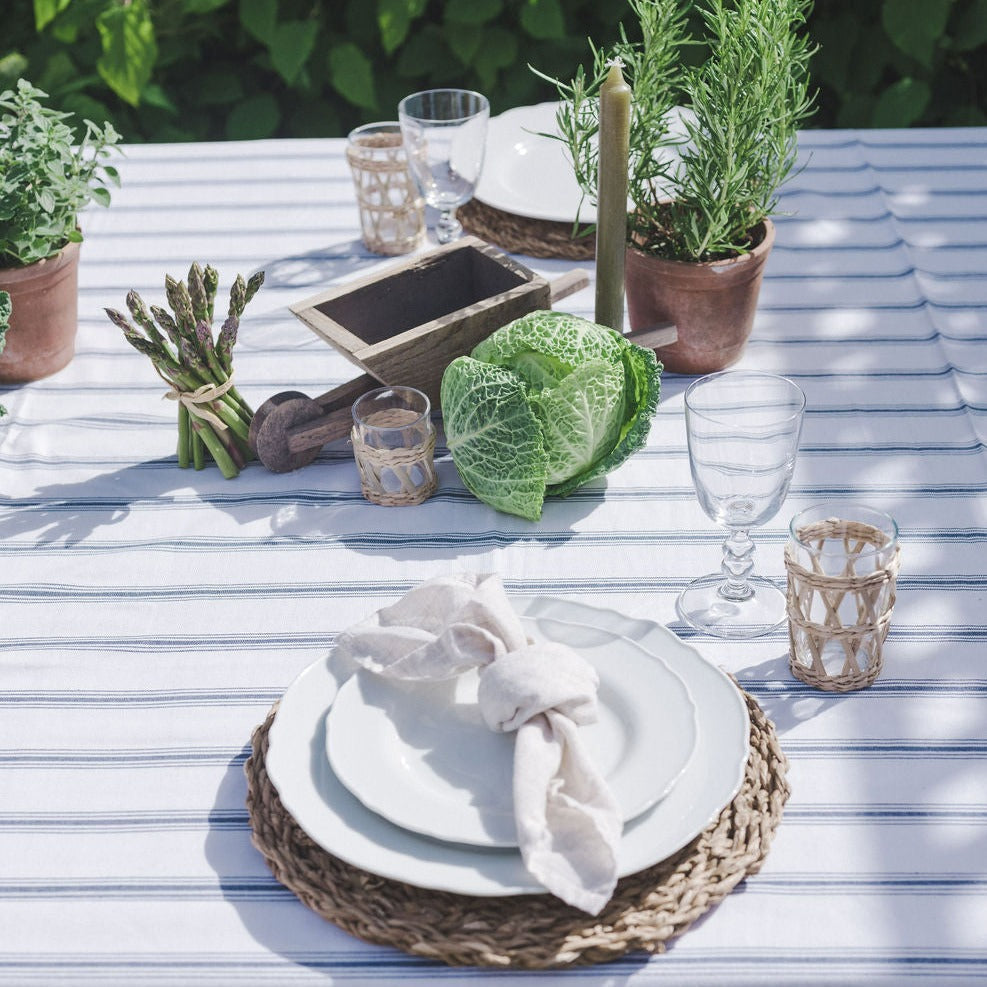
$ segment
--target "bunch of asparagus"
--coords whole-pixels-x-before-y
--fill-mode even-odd
[[[238,274],[231,288],[228,314],[214,340],[213,329],[214,303],[220,276],[214,268],[193,263],[185,283],[166,274],[165,291],[171,313],[159,306],[147,306],[135,290],[128,293],[126,301],[133,322],[117,310],[105,309],[111,321],[120,328],[131,345],[150,358],[156,371],[172,387],[167,396],[178,401],[178,466],[203,468],[208,453],[227,479],[234,478],[252,457],[248,437],[253,412],[233,385],[232,352],[244,308],[264,282],[263,271],[246,280]]]

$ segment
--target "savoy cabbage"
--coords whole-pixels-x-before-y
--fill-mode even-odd
[[[653,351],[637,346],[610,329],[569,314],[537,310],[497,330],[466,356],[455,359],[443,374],[440,396],[447,443],[465,486],[480,499],[499,510],[533,520],[540,518],[545,496],[566,494],[615,468],[645,443],[659,400],[661,367]]]

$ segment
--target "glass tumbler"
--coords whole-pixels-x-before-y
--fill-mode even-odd
[[[353,427],[351,435],[364,497],[371,502],[387,506],[420,504],[433,494],[438,486],[433,461],[435,438],[435,430],[430,417],[430,403],[427,396],[415,388],[403,386],[386,386],[371,391],[358,398],[352,407]]]
[[[879,676],[883,662],[883,644],[890,626],[900,555],[897,524],[890,515],[858,503],[823,503],[800,512],[792,520],[784,558],[788,577],[786,606],[789,624],[791,673],[801,680],[826,691],[847,691],[868,686]]]
[[[413,251],[423,243],[425,238],[425,220],[424,201],[410,173],[399,122],[374,122],[357,128],[349,134],[346,154],[353,178],[358,203],[363,242],[370,251],[383,255],[398,255]]]

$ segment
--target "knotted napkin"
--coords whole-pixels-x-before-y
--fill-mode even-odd
[[[439,680],[452,678],[469,669],[479,668],[478,704],[487,727],[500,732],[516,731],[513,779],[514,810],[519,848],[527,870],[549,891],[567,903],[595,916],[613,894],[616,881],[616,855],[622,831],[620,808],[580,739],[579,725],[596,721],[598,677],[594,668],[570,648],[554,642],[532,643],[526,637],[520,619],[511,606],[498,576],[462,573],[428,580],[398,601],[344,632],[336,642],[336,656],[381,675],[406,680]]]

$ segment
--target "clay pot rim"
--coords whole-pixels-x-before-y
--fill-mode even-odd
[[[639,248],[632,241],[627,244],[627,251],[647,261],[669,266],[673,268],[688,269],[706,268],[719,270],[740,265],[769,252],[773,246],[775,238],[775,226],[770,217],[766,217],[752,229],[764,228],[764,235],[754,248],[746,253],[724,259],[701,261],[672,259],[649,253]]]
[[[0,285],[25,281],[42,276],[53,269],[57,270],[70,261],[73,255],[79,252],[82,243],[75,241],[68,241],[54,253],[44,258],[26,265],[6,266],[0,266]]]

